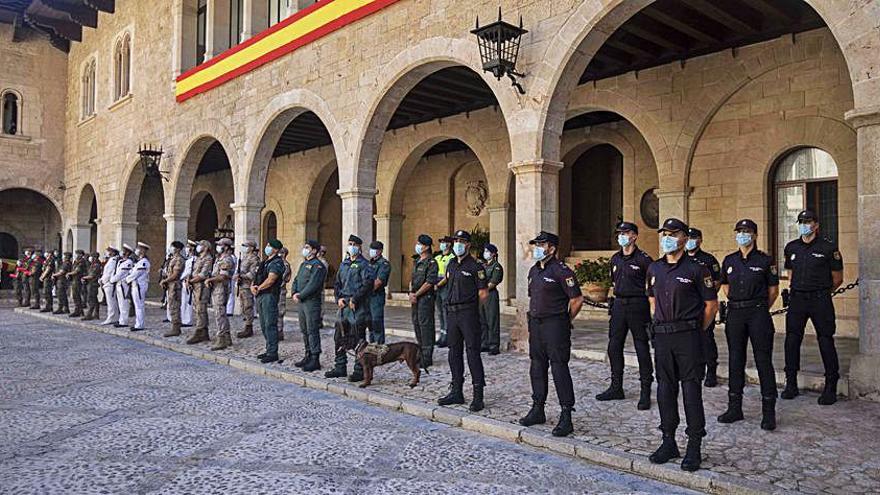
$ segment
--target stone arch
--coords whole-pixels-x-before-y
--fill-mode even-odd
[[[50,201],[59,213],[63,211],[63,199],[61,195],[61,190],[57,187],[50,186],[49,184],[27,177],[0,178],[0,192],[12,189],[25,189],[37,193]]]
[[[1,184],[0,189],[0,211],[5,212],[0,217],[0,231],[8,233],[16,238],[20,246],[32,245],[50,249],[62,247],[63,238],[62,233],[66,230],[59,202],[35,188]],[[20,195],[11,198],[7,195]]]
[[[322,193],[328,182],[337,170],[337,160],[332,160],[321,167],[310,191],[306,201],[305,210],[305,220],[307,223],[318,222]]]
[[[258,119],[259,131],[245,146],[246,159],[242,182],[244,187],[240,190],[236,187],[236,202],[243,204],[262,204],[264,200],[266,179],[274,150],[282,134],[290,123],[303,113],[312,112],[319,118],[329,133],[336,156],[345,156],[345,141],[341,138],[344,134],[327,102],[314,93],[304,89],[296,89],[277,96],[271,100]]]
[[[98,203],[98,199],[96,191],[91,183],[87,183],[81,187],[77,202],[76,219],[75,217],[76,224],[83,225],[88,224],[91,219],[92,203]]]
[[[469,68],[485,81],[489,88],[496,88],[498,83],[489,75],[483,72],[478,50],[474,42],[469,40],[435,37],[423,41],[403,51],[388,63],[371,71],[366,80],[376,82],[366,86],[378,88],[377,96],[363,104],[358,114],[364,116],[362,120],[354,123],[356,144],[349,152],[350,162],[341,163],[340,178],[340,190],[356,188],[375,191],[377,169],[381,147],[388,125],[400,102],[418,82],[436,71],[453,66],[464,66]],[[518,96],[505,87],[503,92],[492,89],[504,119],[514,114],[520,106]]]
[[[201,161],[206,151],[215,141],[221,144],[230,164],[234,192],[239,190],[239,167],[240,161],[239,150],[225,126],[214,119],[209,119],[205,121],[207,131],[196,133],[194,137],[188,140],[174,169],[173,176],[167,187],[171,191],[166,193],[166,212],[173,215],[187,217],[189,213],[189,206],[194,181]]]

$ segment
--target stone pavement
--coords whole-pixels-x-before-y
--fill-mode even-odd
[[[816,405],[816,394],[808,393],[792,401],[778,401],[779,428],[773,433],[759,430],[760,400],[758,387],[747,387],[744,407],[747,420],[731,425],[720,425],[713,419],[725,409],[727,388],[704,389],[709,432],[704,444],[704,469],[695,475],[685,474],[674,465],[659,467],[648,465],[645,456],[657,446],[659,417],[656,407],[644,412],[635,410],[638,387],[635,369],[628,369],[625,382],[628,400],[598,404],[592,397],[607,386],[606,364],[583,359],[571,362],[578,404],[574,417],[576,432],[567,443],[548,443],[548,433],[559,411],[551,397],[547,415],[554,419],[548,425],[523,430],[514,423],[529,407],[528,356],[507,353],[484,357],[487,371],[486,409],[477,416],[469,415],[464,407],[440,408],[431,404],[448,389],[449,376],[445,350],[437,350],[435,365],[414,390],[404,386],[409,373],[401,364],[378,368],[373,386],[367,390],[383,393],[372,398],[341,380],[331,380],[329,387],[322,373],[304,374],[289,363],[302,353],[296,325],[289,321],[281,353],[285,363],[261,367],[254,358],[264,345],[261,337],[235,341],[234,348],[212,354],[206,344],[181,347],[184,337],[161,339],[166,324],[161,324],[161,310],[152,307],[148,312],[148,331],[135,333],[134,337],[256,372],[382,404],[441,421],[457,415],[451,422],[511,439],[547,447],[691,487],[721,491],[732,490],[738,482],[751,489],[813,493],[880,493],[880,404],[864,401],[842,401],[830,408]],[[330,328],[323,331],[323,349],[332,349]],[[322,360],[326,367],[332,358],[326,351]],[[685,441],[682,427],[678,433],[681,446]],[[117,332],[121,335],[132,336],[130,332]],[[49,317],[64,322],[67,318]]]
[[[629,493],[686,494],[685,489],[466,431],[337,396],[246,373],[147,345],[3,311],[0,337],[0,455],[0,494],[100,493],[317,493],[398,494]]]

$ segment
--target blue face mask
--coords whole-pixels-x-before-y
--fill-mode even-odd
[[[689,251],[693,251],[697,249],[697,241],[694,239],[688,239],[685,245],[685,248]]]
[[[807,236],[811,234],[812,232],[812,228],[809,224],[801,223],[802,224],[798,224],[799,234],[801,236]]]
[[[440,243],[439,247],[441,251],[446,251],[448,248],[448,243],[447,243],[443,242],[445,243]]]
[[[264,248],[264,252],[266,256],[271,256],[273,250],[271,246],[267,246]]]
[[[375,259],[378,255],[378,250],[374,249],[370,249],[369,254],[369,255],[371,259]]]
[[[414,249],[416,254],[420,255],[422,254],[424,250],[424,246],[420,244],[416,244]]]
[[[543,260],[546,256],[546,249],[543,247],[539,246],[535,246],[533,249],[532,253],[533,259],[537,260],[538,261]]]
[[[360,248],[356,245],[349,245],[348,247],[348,251],[349,255],[353,257],[358,255],[360,251]]]
[[[749,233],[743,232],[736,232],[736,241],[738,245],[742,247],[746,247],[752,244],[753,239],[753,235]]]
[[[678,249],[678,239],[669,235],[665,235],[661,238],[660,247],[663,253],[666,254],[674,252]]]
[[[617,237],[617,241],[619,245],[620,246],[624,248],[628,246],[632,243],[631,238],[627,235],[623,234],[619,234]]]
[[[453,244],[453,253],[457,256],[462,256],[465,254],[466,250],[464,243],[457,242]]]

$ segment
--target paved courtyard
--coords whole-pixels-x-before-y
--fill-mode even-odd
[[[144,344],[13,313],[7,308],[0,311],[0,466],[0,494],[104,493],[433,493],[692,493],[679,488],[499,440],[275,380],[264,378]]]

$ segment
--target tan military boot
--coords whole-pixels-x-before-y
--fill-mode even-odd
[[[162,336],[165,337],[170,337],[177,336],[181,335],[181,328],[179,323],[172,323],[171,329],[170,329]]]
[[[232,346],[231,336],[228,334],[221,334],[223,335],[218,335],[214,344],[211,348],[212,351],[216,351],[225,349]]]
[[[209,333],[207,328],[203,328],[199,329],[196,329],[194,333],[186,342],[186,344],[190,345],[208,341],[210,341]]]
[[[236,338],[245,338],[252,337],[254,334],[252,325],[249,324],[245,326],[245,328],[241,331],[240,331],[236,334]]]

